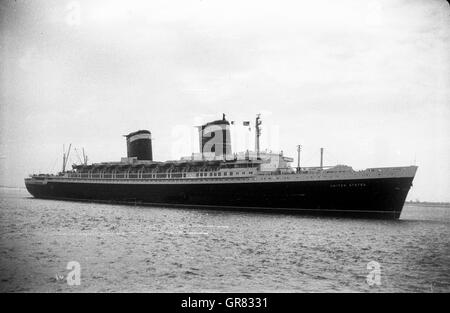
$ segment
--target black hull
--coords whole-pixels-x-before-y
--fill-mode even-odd
[[[258,183],[221,183],[201,184],[189,183],[183,184],[151,183],[147,184],[113,183],[74,183],[50,181],[45,184],[26,182],[27,189],[35,198],[125,203],[139,204],[146,205],[203,208],[268,211],[275,212],[283,211],[305,214],[397,219],[399,218],[408,192],[412,184],[412,177],[402,177],[400,178],[387,178],[332,181],[268,182]]]

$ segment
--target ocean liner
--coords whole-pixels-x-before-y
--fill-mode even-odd
[[[321,150],[320,167],[300,167],[300,146],[298,146],[298,167],[292,167],[293,158],[287,157],[280,153],[264,152],[260,150],[261,120],[259,114],[254,122],[255,132],[255,151],[249,151],[233,154],[231,150],[230,123],[223,114],[223,118],[198,127],[200,152],[179,160],[162,162],[153,160],[151,131],[141,130],[126,135],[127,157],[122,158],[120,162],[108,162],[88,164],[86,157],[81,164],[74,164],[71,170],[65,170],[70,150],[63,158],[63,171],[57,174],[35,174],[25,179],[26,188],[35,198],[67,200],[92,201],[184,208],[202,208],[226,210],[249,210],[374,218],[399,219],[404,203],[417,169],[417,166],[372,168],[357,171],[346,165],[323,166],[323,150]]]

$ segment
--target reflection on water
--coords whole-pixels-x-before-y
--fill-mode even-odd
[[[318,291],[383,292],[409,291],[450,292],[450,208],[406,205],[400,221],[307,217],[294,215],[184,209],[173,209],[42,200],[31,198],[25,190],[0,189],[0,291],[37,291],[48,292],[111,291],[188,292],[192,291],[247,292],[274,291],[314,292]],[[68,261],[80,262],[81,270],[81,285],[69,286],[63,278],[70,272],[66,268]],[[369,271],[366,266],[371,260],[381,264],[381,285],[370,286],[366,281]]]

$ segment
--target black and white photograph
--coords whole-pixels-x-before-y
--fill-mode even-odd
[[[450,4],[444,0],[239,0],[4,0],[0,4],[0,293],[124,293],[177,294],[169,305],[178,310],[222,311],[275,309],[274,294],[335,293],[450,293]]]

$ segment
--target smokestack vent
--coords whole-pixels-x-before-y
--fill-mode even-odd
[[[147,130],[138,130],[140,131],[133,132],[127,135],[125,135],[127,144],[127,157],[137,157],[138,160],[148,160],[153,161],[152,152],[152,145],[151,132]]]
[[[203,154],[212,154],[216,156],[226,156],[232,154],[231,148],[230,123],[225,119],[224,115],[222,120],[217,120],[206,124],[199,127],[200,151]]]

